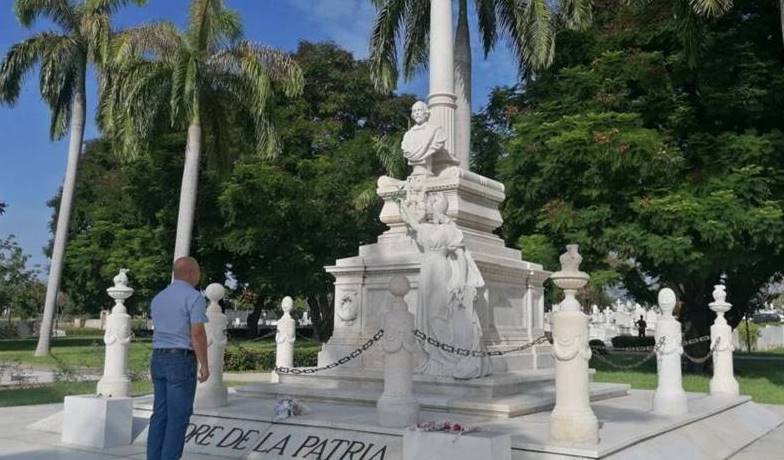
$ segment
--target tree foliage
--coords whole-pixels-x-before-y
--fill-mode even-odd
[[[656,287],[673,287],[683,302],[682,318],[695,333],[704,333],[713,316],[707,307],[713,286],[726,273],[730,301],[737,306],[727,315],[736,324],[758,290],[780,273],[784,242],[784,193],[782,120],[784,79],[781,44],[776,40],[775,2],[771,0],[738,1],[727,14],[705,26],[702,54],[695,68],[678,34],[678,24],[669,13],[668,3],[626,8],[620,1],[597,16],[597,24],[587,31],[562,33],[554,67],[520,92],[508,94],[493,108],[499,115],[497,123],[514,125],[496,171],[507,186],[504,233],[509,241],[519,241],[525,256],[539,256],[548,268],[553,268],[553,250],[569,242],[579,243],[588,271],[600,271],[605,282],[620,282],[640,300],[654,301]]]
[[[36,267],[28,267],[30,256],[24,253],[13,234],[4,239],[0,239],[0,310],[5,314],[7,309],[9,320],[13,317],[24,319],[37,315],[42,305],[45,292],[45,285],[39,280],[40,270]]]

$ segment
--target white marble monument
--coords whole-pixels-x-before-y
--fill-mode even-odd
[[[130,394],[130,380],[127,369],[128,365],[128,350],[131,339],[131,323],[124,302],[133,295],[134,290],[128,286],[127,269],[120,269],[119,274],[113,278],[114,286],[107,289],[107,293],[115,300],[115,304],[110,315],[107,317],[105,334],[103,339],[106,346],[105,355],[104,373],[97,385],[97,394],[112,397],[124,397]]]
[[[734,397],[739,395],[739,385],[734,376],[732,330],[723,315],[733,306],[726,301],[725,285],[715,285],[712,293],[714,300],[708,306],[718,315],[710,329],[711,341],[713,349],[713,376],[710,381],[710,394],[714,396]]]
[[[276,346],[276,360],[275,364],[276,368],[280,367],[284,367],[288,368],[293,367],[294,345],[296,341],[296,322],[291,316],[291,312],[293,308],[293,300],[290,296],[285,296],[281,303],[283,314],[276,324],[277,330],[275,338]],[[271,381],[275,382],[279,381],[279,375],[274,370],[271,376]]]
[[[225,289],[220,283],[213,283],[207,286],[205,292],[209,302],[206,313],[209,321],[205,324],[208,348],[208,361],[210,376],[206,381],[198,384],[194,404],[195,408],[213,408],[226,406],[228,398],[228,391],[223,381],[224,353],[228,341],[226,331],[228,322],[226,316],[222,311],[219,302],[225,295]]]
[[[674,318],[672,313],[676,303],[675,292],[668,288],[660,290],[658,297],[658,302],[663,314],[659,318],[656,327],[656,344],[663,343],[657,350],[658,385],[653,397],[653,412],[662,415],[680,415],[688,413],[687,396],[682,386],[681,357],[683,353],[681,323]]]
[[[581,310],[581,306],[575,295],[590,279],[589,275],[579,270],[582,259],[578,251],[578,245],[567,245],[567,252],[560,256],[561,270],[551,275],[553,282],[564,291],[564,299],[552,315],[553,339],[553,353],[556,359],[556,383],[555,406],[550,416],[549,434],[551,440],[557,443],[596,443],[599,439],[598,431],[599,427],[598,421],[590,405],[590,379],[587,365],[592,355],[588,342],[588,318]]]
[[[335,310],[333,335],[319,355],[319,366],[333,362],[365,343],[379,329],[388,304],[387,286],[394,275],[402,274],[408,278],[412,288],[406,299],[412,313],[417,314],[417,324],[424,320],[420,313],[430,309],[419,302],[434,295],[447,295],[448,286],[435,287],[422,278],[424,266],[433,262],[411,234],[412,227],[401,212],[400,202],[417,203],[408,210],[410,215],[416,222],[433,221],[426,211],[428,196],[438,193],[446,203],[446,215],[455,236],[459,231],[465,252],[470,254],[483,284],[475,287],[477,292],[473,308],[477,318],[467,321],[482,328],[468,335],[479,340],[475,347],[489,350],[523,345],[544,334],[543,284],[549,275],[541,265],[524,261],[519,251],[505,246],[504,241],[493,233],[503,223],[499,207],[505,197],[503,184],[466,170],[454,157],[455,115],[452,9],[451,0],[432,0],[430,12],[430,92],[426,109],[423,103],[415,104],[412,111],[416,124],[404,137],[402,147],[413,168],[412,174],[404,180],[383,176],[378,180],[377,194],[385,201],[379,219],[389,227],[375,243],[361,246],[356,256],[344,258],[325,269],[335,277]],[[493,372],[553,368],[548,344],[492,359]],[[341,368],[381,370],[383,360],[379,350],[371,350]],[[466,376],[485,375],[485,367],[466,372]],[[439,293],[419,294],[426,284],[428,289],[440,289]]]

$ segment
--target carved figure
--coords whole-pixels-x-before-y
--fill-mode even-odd
[[[482,329],[475,307],[479,295],[486,296],[485,283],[470,253],[465,249],[462,233],[446,214],[448,203],[444,194],[439,193],[428,193],[426,207],[432,219],[428,222],[421,222],[410,215],[407,206],[401,204],[401,214],[422,252],[422,259],[419,279],[416,324],[417,329],[443,343],[466,349],[476,350],[480,348]],[[490,360],[447,353],[435,347],[427,347],[425,360],[417,370],[423,373],[464,379],[481,377],[491,372]]]
[[[429,110],[428,105],[421,101],[417,101],[412,107],[411,116],[416,124],[405,133],[401,146],[403,153],[409,164],[414,166],[413,174],[418,175],[423,174],[432,175],[432,170],[430,166],[430,160],[433,155],[441,151],[445,151],[446,135],[441,127],[429,122]]]
[[[357,300],[358,292],[353,290],[342,293],[338,299],[339,303],[337,307],[337,316],[347,325],[353,325],[358,315],[359,306]]]

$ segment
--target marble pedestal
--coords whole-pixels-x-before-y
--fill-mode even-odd
[[[108,398],[90,395],[65,396],[61,439],[63,443],[100,448],[107,448],[127,445],[132,442],[133,408],[133,398],[125,397]]]
[[[540,265],[524,261],[519,251],[505,247],[503,240],[492,232],[503,223],[498,207],[505,197],[503,184],[457,167],[448,167],[437,176],[424,177],[422,186],[425,192],[443,192],[449,202],[448,213],[463,233],[466,247],[471,253],[486,283],[488,301],[477,300],[477,313],[483,328],[482,345],[490,350],[521,346],[544,334],[543,284],[549,275]],[[335,265],[325,269],[335,277],[335,311],[333,336],[319,355],[319,366],[338,360],[360,346],[382,328],[382,319],[392,300],[387,288],[392,277],[401,273],[410,281],[411,290],[404,299],[414,315],[417,309],[417,294],[421,255],[414,241],[409,237],[396,200],[405,197],[405,182],[383,176],[379,179],[377,193],[385,201],[379,219],[389,227],[375,243],[361,246],[358,255],[338,260]],[[493,358],[494,372],[553,368],[553,362],[548,349],[534,348],[526,351]],[[384,356],[379,347],[375,347],[343,366],[364,369],[382,369]]]
[[[403,460],[435,459],[440,458],[455,460],[511,460],[511,440],[510,435],[505,433],[483,432],[469,433],[460,435],[451,433],[431,432],[425,432],[408,430],[403,433]]]

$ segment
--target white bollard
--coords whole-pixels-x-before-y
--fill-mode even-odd
[[[275,366],[289,368],[293,367],[294,346],[296,339],[296,321],[291,317],[290,313],[293,307],[293,301],[291,297],[287,296],[282,301],[282,306],[283,314],[277,323],[277,331],[275,339],[276,343],[276,359]],[[279,375],[274,370],[271,375],[271,381],[275,383],[279,382]]]
[[[567,245],[567,252],[560,256],[561,270],[551,275],[554,283],[564,291],[565,298],[551,317],[553,334],[553,353],[555,357],[556,387],[555,406],[550,416],[550,439],[556,442],[569,443],[598,443],[598,421],[590,406],[590,383],[588,371],[589,360],[592,356],[588,341],[588,317],[581,311],[581,307],[575,296],[576,292],[589,281],[589,275],[578,270],[582,259],[578,251],[578,245]]]
[[[687,397],[682,385],[681,358],[683,352],[682,341],[681,323],[672,316],[676,301],[675,293],[669,287],[659,291],[658,301],[662,314],[657,320],[655,336],[657,346],[663,339],[663,343],[657,351],[658,382],[653,401],[653,412],[662,415],[682,415],[688,412]]]
[[[209,321],[205,324],[208,348],[208,362],[210,375],[206,382],[198,383],[194,406],[201,409],[222,407],[228,404],[228,392],[223,380],[224,360],[224,355],[227,342],[227,319],[218,302],[225,296],[225,289],[219,282],[208,285],[205,292],[209,302],[206,313]]]
[[[713,354],[713,376],[710,382],[710,394],[714,396],[739,396],[739,385],[734,376],[733,355],[734,347],[732,343],[732,329],[727,323],[723,314],[731,309],[732,305],[726,301],[725,285],[715,285],[712,293],[714,300],[708,305],[718,315],[710,329]]]
[[[413,393],[413,358],[417,348],[417,343],[413,333],[414,327],[414,315],[409,312],[404,297],[410,290],[408,279],[402,275],[397,275],[390,280],[389,289],[394,297],[391,307],[383,319],[384,334],[381,343],[384,354],[384,391],[377,403],[377,416],[379,424],[386,427],[404,427],[416,424],[418,419],[419,405]]]
[[[115,300],[115,304],[107,318],[104,339],[106,345],[104,371],[103,376],[97,384],[97,394],[108,397],[125,397],[130,395],[130,379],[127,372],[128,358],[128,350],[131,339],[131,320],[127,312],[124,302],[133,295],[134,290],[128,286],[127,269],[120,269],[119,274],[113,278],[114,286],[107,289],[107,294]]]

